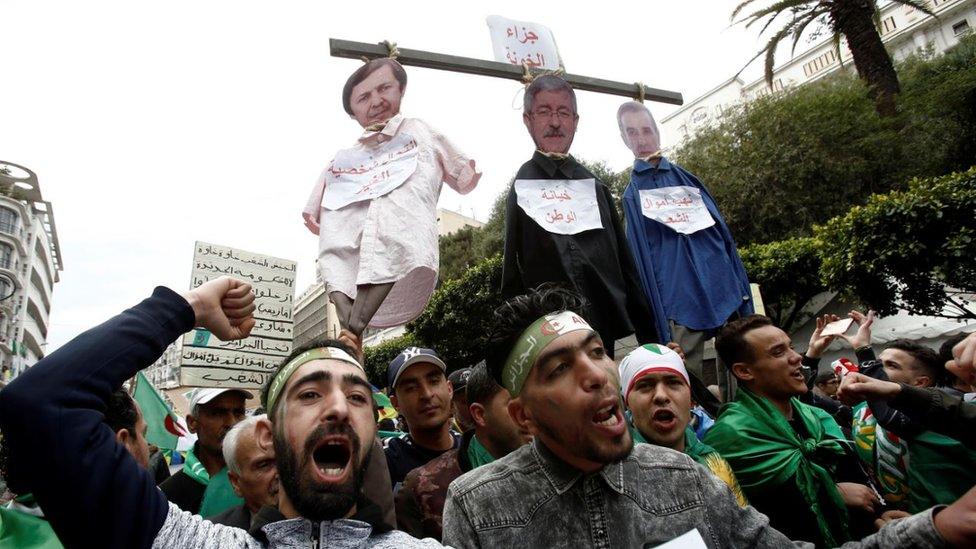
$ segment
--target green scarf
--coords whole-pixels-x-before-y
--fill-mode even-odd
[[[479,441],[476,436],[472,436],[468,447],[467,454],[473,470],[474,469],[493,462],[495,459]]]
[[[929,430],[908,441],[910,464],[908,468],[909,501],[908,512],[916,513],[938,504],[948,504],[957,500],[976,483],[976,452],[967,448],[956,440]]]
[[[206,469],[195,454],[196,444],[187,452],[183,470],[189,477],[206,487],[199,510],[197,514],[205,518],[219,513],[232,507],[243,504],[244,500],[236,494],[229,480],[227,467],[223,468],[212,477],[208,475]]]
[[[845,454],[840,441],[844,437],[835,420],[825,411],[801,403],[795,398],[790,399],[793,408],[811,437],[801,441],[784,415],[768,400],[740,387],[734,401],[724,406],[715,424],[705,437],[705,442],[714,448],[731,464],[740,484],[746,491],[772,489],[789,480],[793,481],[816,517],[824,545],[833,548],[849,540],[846,507],[832,477],[835,467],[830,463]],[[825,498],[820,497],[821,492],[826,494]]]
[[[697,463],[701,464],[705,464],[706,457],[710,454],[716,453],[715,449],[699,440],[695,434],[694,430],[687,426],[685,433],[685,446],[684,453],[688,455]],[[630,430],[635,443],[641,443],[654,444],[647,441],[646,439],[635,426],[630,425]]]
[[[0,547],[8,547],[22,549],[62,549],[63,547],[47,520],[14,510],[0,507]]]

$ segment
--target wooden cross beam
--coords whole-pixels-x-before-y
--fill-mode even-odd
[[[399,55],[396,59],[400,64],[448,71],[510,79],[519,81],[523,79],[523,67],[506,63],[428,52],[398,47]],[[560,76],[576,89],[634,98],[640,97],[640,85],[635,83],[624,83],[574,74],[564,74]],[[370,59],[389,56],[388,48],[382,44],[371,44],[331,38],[330,43],[330,54],[336,57],[360,59],[364,57]],[[644,86],[644,99],[668,104],[683,105],[682,93]],[[532,69],[532,73],[545,73],[540,69]]]

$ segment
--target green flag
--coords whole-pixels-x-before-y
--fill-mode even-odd
[[[139,405],[148,428],[146,438],[149,443],[157,446],[162,449],[175,449],[180,435],[185,434],[178,423],[178,418],[145,376],[140,371],[136,377],[136,387],[134,393],[134,399]]]

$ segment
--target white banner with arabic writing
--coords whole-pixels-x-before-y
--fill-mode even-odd
[[[715,221],[708,210],[703,200],[699,189],[686,186],[673,186],[654,189],[639,190],[642,213],[648,218],[663,224],[679,233],[686,234],[691,234],[714,225]]]
[[[563,68],[553,34],[546,26],[530,22],[513,20],[494,15],[486,17],[490,33],[495,61],[517,65],[527,65],[531,68],[553,70]]]
[[[375,147],[368,148],[361,146],[342,150],[337,153],[326,173],[326,183],[322,206],[330,210],[337,210],[349,204],[372,199],[385,195],[403,184],[416,171],[418,159],[418,146],[416,140],[408,133],[400,131],[388,141]]]
[[[208,281],[226,275],[244,281],[252,286],[255,297],[255,327],[248,338],[234,341],[222,341],[205,329],[194,329],[185,335],[182,344],[180,367],[181,385],[191,386],[259,389],[290,352],[293,334],[293,309],[296,262],[204,242],[196,242],[191,277],[191,290]]]
[[[591,178],[578,180],[516,180],[514,184],[519,207],[530,217],[546,230],[554,234],[572,235],[588,230],[603,228],[596,192],[595,180]]]

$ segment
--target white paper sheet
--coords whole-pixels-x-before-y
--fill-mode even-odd
[[[326,173],[326,183],[322,206],[331,210],[337,210],[349,204],[383,196],[400,186],[416,171],[418,148],[416,140],[407,132],[398,132],[392,139],[374,148],[356,147],[339,151]]]
[[[530,217],[546,230],[554,234],[573,235],[588,230],[603,228],[596,196],[595,180],[591,178],[578,180],[516,180],[514,184],[519,207]]]
[[[495,15],[485,18],[489,27],[495,60],[501,62],[516,65],[527,65],[531,68],[553,70],[562,68],[562,63],[557,50],[553,34],[547,27],[536,23],[512,20]]]
[[[673,186],[656,189],[648,189],[639,191],[643,216],[666,225],[677,232],[684,234],[690,234],[714,225],[715,221],[704,203],[699,189],[686,186]]]
[[[694,529],[686,533],[663,544],[657,546],[653,549],[705,549],[707,546],[704,541],[698,530]]]

